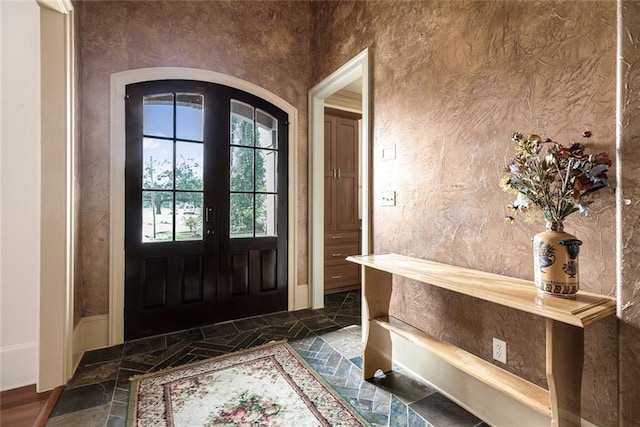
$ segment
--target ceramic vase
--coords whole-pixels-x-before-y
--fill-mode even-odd
[[[533,241],[534,269],[534,280],[540,294],[570,298],[575,296],[579,289],[578,255],[582,242],[574,236],[563,231],[563,223],[559,221],[547,221],[545,231],[534,236]]]

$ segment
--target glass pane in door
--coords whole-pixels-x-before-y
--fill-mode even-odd
[[[256,191],[263,192],[277,192],[277,151],[256,149],[255,184]]]
[[[178,141],[176,144],[176,172],[175,177],[177,190],[203,190],[203,143],[186,142]]]
[[[173,241],[173,192],[169,191],[142,191],[142,242]]]
[[[277,236],[276,226],[277,224],[277,194],[256,194],[255,213],[255,236],[258,237]]]
[[[244,103],[233,100],[231,102],[231,145],[235,145],[254,146],[254,111],[253,107]]]
[[[173,142],[169,140],[156,139],[152,138],[143,138],[143,180],[142,185],[144,189],[171,189],[173,186]]]
[[[146,136],[173,137],[173,94],[162,94],[143,96],[143,134]]]
[[[204,97],[202,94],[182,93],[176,93],[176,138],[188,140],[199,141],[203,141],[204,105]]]
[[[230,162],[230,185],[231,191],[254,191],[254,148],[235,147],[231,147]]]
[[[277,132],[278,128],[278,120],[262,110],[256,109],[256,127],[257,125],[256,145],[263,148],[278,149],[277,144],[278,136]]]
[[[230,196],[230,234],[231,238],[253,237],[254,215],[254,198],[253,194],[233,193]]]
[[[175,240],[202,240],[203,236],[202,230],[203,226],[203,192],[176,192],[176,236]]]

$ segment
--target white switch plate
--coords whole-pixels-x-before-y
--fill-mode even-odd
[[[396,192],[394,191],[390,191],[386,192],[381,193],[381,201],[380,205],[383,206],[395,206],[396,204]]]
[[[505,341],[500,340],[496,338],[493,338],[493,358],[498,361],[502,363],[506,364],[507,356],[507,345]]]
[[[382,151],[382,160],[392,160],[396,158],[396,146],[397,145],[393,144],[391,145],[383,148]]]

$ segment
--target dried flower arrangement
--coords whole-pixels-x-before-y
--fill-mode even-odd
[[[587,215],[589,206],[593,201],[590,196],[597,191],[604,188],[611,188],[607,176],[608,169],[613,163],[607,153],[589,154],[582,143],[576,141],[567,147],[550,139],[543,140],[536,134],[525,137],[519,133],[513,133],[512,140],[516,145],[516,156],[508,161],[505,172],[508,174],[502,179],[500,185],[506,191],[517,194],[515,201],[509,206],[510,214],[506,219],[513,221],[513,214],[524,212],[540,217],[541,212],[544,219],[559,222],[575,211]],[[591,138],[591,132],[583,132],[583,138]]]

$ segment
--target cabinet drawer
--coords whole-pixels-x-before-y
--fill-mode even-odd
[[[325,289],[331,288],[331,285],[339,285],[356,284],[360,283],[360,265],[354,264],[346,264],[348,265],[330,266],[324,268],[325,276],[324,280],[325,284]]]
[[[337,244],[348,243],[359,243],[359,234],[360,234],[358,230],[354,230],[352,231],[339,232],[337,231],[325,232],[325,245]]]
[[[359,254],[359,244],[355,243],[348,243],[346,244],[342,244],[326,245],[324,249],[324,260],[326,265],[334,264],[339,263],[344,263],[347,256]]]

